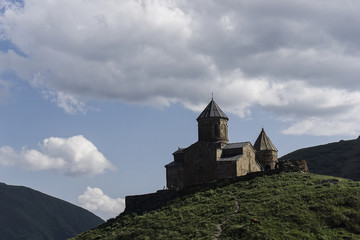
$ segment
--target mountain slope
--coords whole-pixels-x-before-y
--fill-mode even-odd
[[[47,195],[29,188],[17,186],[10,186],[0,182],[0,239],[13,240],[46,240],[63,240],[71,237],[77,234],[95,227],[103,223],[103,220],[86,210],[59,199]]]
[[[327,175],[336,176],[340,177],[347,178],[358,181],[360,180],[360,138],[353,140],[341,141],[333,143],[301,149],[295,151],[284,156],[280,158],[280,160],[291,159],[303,159],[307,161],[308,167],[310,172]]]
[[[258,177],[249,181],[243,181],[201,192],[190,194],[174,200],[168,205],[159,210],[141,214],[122,215],[93,230],[75,237],[74,240],[107,239],[257,239],[360,239],[360,183],[349,180],[312,174],[298,173],[282,173],[270,176]]]

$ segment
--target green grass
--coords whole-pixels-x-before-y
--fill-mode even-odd
[[[235,183],[227,186],[197,193],[176,199],[168,205],[156,211],[139,215],[121,215],[98,228],[78,236],[74,239],[184,239],[213,239],[218,230],[216,225],[220,224],[222,231],[219,235],[219,239],[360,239],[360,183],[344,179],[313,174],[295,173],[283,173],[270,176],[259,177],[249,181]]]

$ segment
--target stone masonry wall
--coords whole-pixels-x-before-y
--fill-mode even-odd
[[[260,172],[256,172],[248,174],[244,176],[222,179],[215,181],[207,183],[201,184],[196,184],[189,186],[185,189],[177,191],[175,190],[160,190],[155,193],[145,194],[144,195],[126,196],[125,200],[126,206],[125,210],[123,214],[140,213],[148,212],[159,209],[169,204],[171,200],[175,199],[176,197],[180,197],[195,193],[195,192],[204,191],[218,187],[224,186],[240,181],[247,181],[259,177],[266,175],[271,175],[280,173],[280,170],[272,170],[274,171]]]
[[[208,119],[203,119],[199,120],[198,125],[198,140],[201,141],[205,141],[214,142],[219,141],[224,142],[228,142],[228,132],[227,121],[226,119],[216,118],[206,118]]]
[[[270,169],[274,169],[277,161],[278,161],[277,152],[275,151],[257,151],[256,154],[256,158],[263,167],[265,170],[269,165]]]
[[[236,174],[236,161],[219,161],[217,162],[216,175],[216,179],[229,178],[238,176]]]
[[[216,156],[216,147],[214,143],[208,142],[204,142],[200,141],[188,147],[185,151],[184,160],[184,187],[195,184],[210,182],[215,180],[217,163],[215,158]]]
[[[255,154],[253,148],[249,145],[243,148],[243,155],[241,159],[237,163],[237,176],[240,176],[245,175],[250,172],[254,172],[261,171],[260,167],[256,164],[255,158]]]
[[[171,166],[167,167],[166,172],[167,188],[171,189],[175,189],[179,188],[180,189],[184,187],[183,180],[184,171],[183,166],[182,164],[177,164],[179,165]]]
[[[306,160],[287,160],[279,162],[279,169],[269,171],[253,172],[246,175],[237,177],[222,179],[202,184],[196,184],[189,186],[185,189],[179,191],[173,190],[160,190],[155,193],[145,194],[144,195],[126,196],[125,200],[126,204],[126,208],[123,214],[140,213],[149,212],[158,209],[167,205],[172,200],[177,197],[185,196],[200,191],[205,191],[211,189],[228,185],[236,182],[243,181],[248,181],[253,179],[257,177],[268,176],[281,173],[282,172],[295,172],[299,171],[304,172],[308,172]]]
[[[167,204],[170,201],[178,196],[180,192],[175,190],[160,190],[155,193],[146,194],[142,195],[126,196],[125,200],[126,206],[124,213],[124,214],[135,213],[140,213],[152,211],[160,208]]]

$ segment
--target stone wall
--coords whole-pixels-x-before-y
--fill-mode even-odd
[[[280,173],[284,171],[289,172],[293,171],[308,172],[306,160],[285,160],[279,162],[279,169],[269,171],[253,172],[246,175],[237,177],[221,179],[216,181],[209,182],[201,184],[195,184],[187,186],[187,188],[179,191],[173,190],[160,190],[155,193],[146,194],[142,195],[130,196],[126,196],[125,200],[126,204],[126,208],[124,214],[137,213],[149,212],[158,209],[167,205],[172,200],[177,197],[185,196],[200,191],[205,191],[211,189],[228,185],[236,182],[243,181],[248,181],[253,179],[257,177],[268,176]]]
[[[167,188],[170,189],[180,189],[184,187],[184,183],[183,179],[184,173],[183,163],[179,161],[178,162],[174,162],[173,164],[166,167],[166,176]]]
[[[273,169],[275,169],[276,161],[277,163],[278,159],[277,153],[276,151],[264,150],[262,151],[257,151],[256,154],[256,158],[265,170],[268,170],[268,168]]]
[[[261,171],[260,167],[257,164],[255,160],[255,154],[254,150],[251,145],[249,145],[243,148],[243,155],[241,159],[237,162],[237,176],[240,176],[245,175],[250,172],[254,172]]]
[[[228,132],[227,119],[217,118],[205,118],[203,119],[199,119],[198,122],[198,140],[201,141],[205,141],[214,142],[219,141],[228,143]]]
[[[236,165],[236,161],[219,161],[218,160],[217,165],[216,179],[228,178],[235,177],[237,176]]]
[[[125,200],[126,206],[124,214],[139,213],[149,212],[155,210],[159,209],[165,206],[170,203],[173,199],[195,193],[195,192],[204,191],[218,187],[224,186],[240,181],[247,181],[259,177],[266,175],[271,175],[280,173],[280,170],[274,170],[272,171],[262,172],[258,172],[250,173],[244,176],[222,179],[202,184],[196,184],[189,186],[185,189],[177,191],[175,190],[160,190],[155,193],[145,194],[144,195],[126,196]]]
[[[125,200],[126,206],[124,213],[124,214],[149,212],[160,208],[167,204],[170,201],[180,195],[180,192],[175,190],[160,190],[155,193],[146,194],[142,195],[126,196]]]
[[[195,184],[210,182],[215,180],[217,163],[215,158],[216,154],[217,144],[215,143],[199,141],[191,146],[184,150],[185,154],[184,159],[184,187]]]

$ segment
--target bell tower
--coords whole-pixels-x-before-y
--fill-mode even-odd
[[[254,147],[256,151],[256,158],[265,170],[271,170],[276,168],[278,160],[278,151],[265,132],[264,128],[263,127],[257,139],[254,144]]]
[[[198,123],[198,141],[215,142],[219,142],[228,143],[228,128],[227,121],[228,123],[228,118],[225,114],[216,103],[213,98],[197,119]]]

